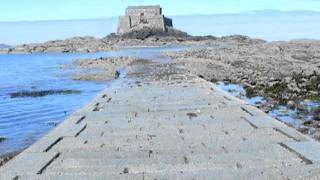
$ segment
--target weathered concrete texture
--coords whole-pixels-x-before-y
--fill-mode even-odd
[[[320,178],[319,154],[320,150],[318,143],[281,123],[242,101],[226,94],[212,84],[172,66],[164,64],[148,64],[143,66],[135,66],[128,70],[128,78],[122,86],[114,86],[103,91],[84,107],[74,113],[54,130],[3,167],[0,171],[0,179],[171,179],[313,179]]]

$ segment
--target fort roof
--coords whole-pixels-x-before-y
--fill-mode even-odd
[[[157,9],[161,8],[160,5],[150,5],[148,6],[128,6],[127,10],[128,9],[152,9],[157,8]]]

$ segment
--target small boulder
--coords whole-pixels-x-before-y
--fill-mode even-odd
[[[0,136],[0,143],[6,140],[6,138],[2,136]]]
[[[318,80],[317,76],[313,76],[311,77],[310,78],[310,83],[313,85],[317,84]]]
[[[303,103],[299,103],[297,106],[297,110],[300,112],[304,113],[308,113],[308,109],[306,105]]]
[[[296,107],[296,105],[294,101],[288,101],[287,104],[288,108],[291,109],[295,109]]]
[[[315,107],[311,109],[313,110],[312,111],[313,119],[317,121],[320,121],[320,107]]]

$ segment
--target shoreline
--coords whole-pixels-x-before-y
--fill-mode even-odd
[[[139,65],[127,74],[133,81],[126,81],[125,86],[105,89],[92,100],[38,142],[1,170],[0,176],[10,179],[17,177],[21,178],[50,177],[63,179],[78,178],[126,178],[145,173],[149,175],[155,173],[154,177],[160,179],[171,173],[173,166],[179,176],[190,177],[186,170],[196,175],[208,169],[208,162],[212,171],[221,176],[221,169],[228,172],[234,170],[236,165],[240,173],[256,170],[257,177],[261,177],[261,165],[267,177],[274,170],[269,168],[275,166],[276,173],[282,167],[291,168],[301,168],[301,165],[306,165],[303,159],[307,158],[309,163],[316,162],[317,158],[311,155],[317,152],[319,143],[289,127],[271,118],[256,108],[228,95],[212,84],[174,65],[160,64]],[[305,142],[314,147],[300,154],[291,152],[285,147],[279,146],[279,142],[293,148],[293,152],[301,152],[300,146],[305,147]],[[153,164],[141,170],[141,163]],[[25,162],[32,162],[32,166],[20,166]],[[267,159],[263,162],[258,156],[262,154]],[[257,169],[251,169],[257,163],[261,163]],[[218,138],[212,144],[212,137]],[[163,171],[157,175],[159,168]],[[270,121],[260,121],[266,118]],[[226,167],[226,161],[231,163]],[[181,168],[185,170],[181,174]],[[286,174],[280,174],[284,178]],[[163,161],[167,162],[164,167]],[[216,158],[212,158],[213,154]]]
[[[11,160],[25,150],[23,148],[22,150],[18,150],[13,152],[6,153],[2,155],[0,155],[0,168],[2,167]]]
[[[263,77],[263,73],[255,77],[251,77],[249,72],[241,75],[236,74],[246,72],[248,69],[241,69],[238,71],[234,71],[238,67],[242,68],[242,65],[247,63],[243,57],[248,58],[251,56],[258,58],[253,62],[254,66],[260,58],[264,58],[258,53],[265,53],[263,48],[265,44],[276,44],[276,50],[271,48],[272,52],[288,51],[281,48],[281,44],[288,45],[298,42],[315,42],[317,48],[320,41],[314,40],[309,41],[303,40],[268,42],[262,40],[258,40],[243,36],[230,36],[228,37],[223,37],[218,40],[207,40],[198,42],[198,44],[203,45],[207,43],[207,47],[196,47],[192,45],[187,45],[183,43],[177,44],[150,46],[146,45],[141,47],[164,47],[179,45],[186,45],[188,49],[186,50],[180,50],[171,52],[167,51],[161,53],[160,55],[169,57],[173,60],[168,64],[183,65],[189,71],[210,82],[214,83],[218,81],[224,81],[230,83],[235,83],[244,86],[245,91],[244,96],[247,97],[263,96],[268,102],[264,104],[259,104],[259,108],[265,112],[269,112],[277,105],[281,104],[278,100],[271,99],[258,91],[255,87],[258,84],[255,78]],[[131,59],[127,57],[117,57],[115,58],[110,58],[80,59],[85,63],[77,67],[80,69],[83,68],[93,69],[99,66],[104,66],[98,71],[106,71],[104,73],[99,74],[99,72],[90,77],[87,71],[83,71],[81,76],[76,80],[98,80],[102,76],[109,79],[115,79],[117,76],[117,70],[122,67],[128,68],[137,61],[142,59],[138,57]],[[295,128],[307,135],[309,128],[316,128],[312,135],[315,139],[320,140],[320,123],[316,120],[306,120],[301,129]],[[224,69],[224,63],[227,64],[221,60],[225,57],[229,58],[230,62],[234,61],[235,67]],[[14,152],[0,158],[4,163],[8,161],[18,153]],[[299,107],[297,103],[302,101],[295,100],[293,105],[295,109],[301,110],[302,112],[306,110],[306,107]],[[271,86],[275,84],[279,81],[279,78],[269,78],[272,79]],[[118,49],[133,48],[139,48],[139,46],[131,46],[127,47],[118,47]],[[233,70],[234,74],[221,75],[221,70],[225,73]],[[110,59],[114,61],[112,64],[104,64],[102,61],[108,62]],[[292,45],[296,48],[303,47],[303,43],[300,45]],[[282,94],[276,91],[270,91],[275,95]],[[226,79],[225,76],[236,77],[235,79]],[[320,76],[314,81],[319,84]],[[248,47],[253,47],[253,51],[246,49]],[[289,99],[285,105],[289,108]],[[231,57],[227,55],[233,54],[232,53],[237,55]],[[220,53],[219,56],[215,56],[215,53]],[[264,81],[262,82],[268,84],[270,82]],[[315,47],[310,44],[311,49]],[[129,61],[125,62],[122,62],[124,59]],[[318,51],[316,51],[315,56],[316,58]],[[268,80],[268,75],[264,76]],[[255,72],[251,71],[251,73],[258,74]],[[272,53],[266,53],[265,56]],[[215,75],[221,76],[216,78]],[[191,42],[197,44],[196,41]]]
[[[310,133],[315,139],[320,140],[320,57],[320,41],[315,41],[301,40],[303,41],[275,42],[262,42],[242,44],[236,43],[225,46],[201,48],[202,49],[191,48],[182,51],[174,52],[166,51],[161,54],[173,59],[171,63],[184,66],[189,72],[193,73],[206,80],[214,83],[219,81],[241,85],[244,90],[241,95],[248,97],[264,97],[265,101],[260,103],[258,107],[266,113],[270,112],[279,106],[283,106],[287,108],[281,110],[288,114],[294,112],[295,119],[300,119],[302,125],[298,129],[305,134]]]

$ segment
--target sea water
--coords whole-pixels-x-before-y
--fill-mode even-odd
[[[15,151],[29,146],[61,122],[71,113],[82,106],[92,98],[101,90],[110,86],[111,81],[75,81],[70,78],[73,69],[59,69],[60,65],[72,63],[72,59],[83,58],[105,57],[126,56],[136,56],[144,58],[163,61],[167,61],[168,59],[160,56],[160,51],[167,50],[177,50],[182,47],[165,47],[159,48],[156,47],[152,48],[130,48],[116,51],[93,53],[40,54],[18,54],[0,55],[0,137],[5,137],[4,141],[0,142],[0,155],[9,152]],[[34,97],[12,98],[8,94],[21,91],[40,91],[43,90],[77,90],[82,92],[80,94],[52,95],[41,97]]]

